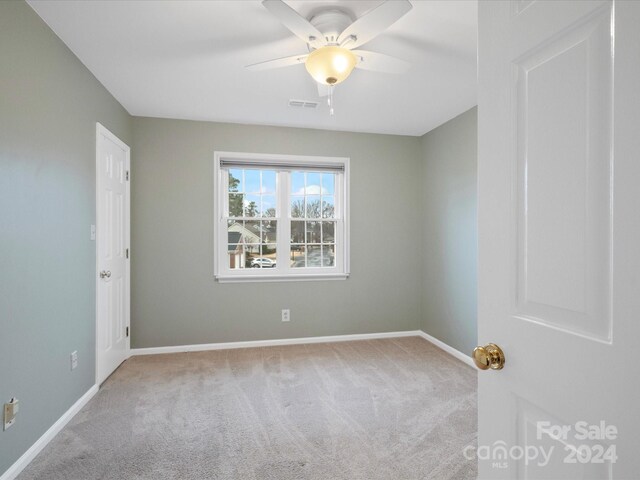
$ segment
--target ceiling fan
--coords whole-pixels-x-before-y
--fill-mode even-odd
[[[262,4],[292,32],[306,43],[308,52],[249,65],[245,68],[255,71],[285,67],[304,63],[308,72],[318,84],[319,96],[329,96],[330,115],[333,115],[333,88],[347,78],[355,68],[372,71],[398,74],[406,72],[410,66],[408,62],[394,57],[376,52],[357,49],[384,31],[413,8],[409,0],[387,0],[376,8],[354,21],[348,12],[331,6],[317,12],[309,20],[303,17],[281,0],[263,0]]]

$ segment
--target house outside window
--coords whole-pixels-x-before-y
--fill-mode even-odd
[[[349,159],[341,157],[323,157],[224,152],[215,152],[214,159],[214,213],[215,217],[214,274],[220,282],[334,279],[346,279],[349,274],[349,258],[348,189]]]

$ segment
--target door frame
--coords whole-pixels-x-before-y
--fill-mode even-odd
[[[125,182],[125,195],[124,242],[129,251],[129,260],[130,260],[130,228],[131,224],[130,205],[130,195],[131,197],[130,184],[131,177],[130,170],[130,147],[123,142],[110,131],[100,123],[96,121],[96,142],[95,149],[96,153],[95,164],[95,189],[96,193],[95,216],[96,225],[95,252],[95,366],[95,383],[99,386],[99,368],[100,362],[98,345],[99,345],[99,301],[98,291],[100,283],[99,270],[99,242],[100,237],[98,234],[100,228],[98,215],[100,204],[99,177],[99,149],[101,136],[108,138],[125,151],[125,160],[126,170],[129,174],[128,181]],[[130,357],[130,340],[131,336],[130,319],[131,292],[130,283],[130,262],[126,260],[124,268],[125,294],[124,296],[125,308],[125,325],[129,330],[129,334],[126,338],[126,358]]]

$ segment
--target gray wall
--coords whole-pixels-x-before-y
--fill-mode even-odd
[[[473,108],[426,134],[422,138],[422,208],[424,251],[422,298],[422,330],[466,354],[470,354],[477,341],[477,120],[477,108]]]
[[[0,474],[13,464],[72,404],[94,384],[95,302],[94,296],[95,244],[89,238],[90,224],[95,223],[95,122],[99,121],[126,142],[130,142],[130,117],[25,2],[19,1],[0,1],[0,367],[0,404],[15,396],[22,401],[16,424],[5,432],[0,431]],[[79,353],[79,367],[71,373],[69,355],[75,349]]]
[[[173,120],[134,118],[134,142],[132,149],[132,347],[143,347],[359,333],[366,333],[417,329],[420,324],[421,266],[420,195],[420,138]],[[328,281],[273,283],[220,284],[213,279],[213,154],[215,150],[351,157],[351,277],[345,281]],[[291,323],[282,323],[279,313],[282,308],[291,308]]]

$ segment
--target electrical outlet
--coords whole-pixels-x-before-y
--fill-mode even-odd
[[[19,406],[19,402],[17,398],[12,398],[9,402],[4,404],[3,413],[3,430],[6,430],[12,426],[15,422],[15,418],[18,412]]]
[[[290,320],[290,310],[288,309],[283,309],[282,312],[282,322],[289,322]]]
[[[71,370],[74,370],[78,365],[78,356],[77,351],[75,351],[70,354],[71,366]]]

